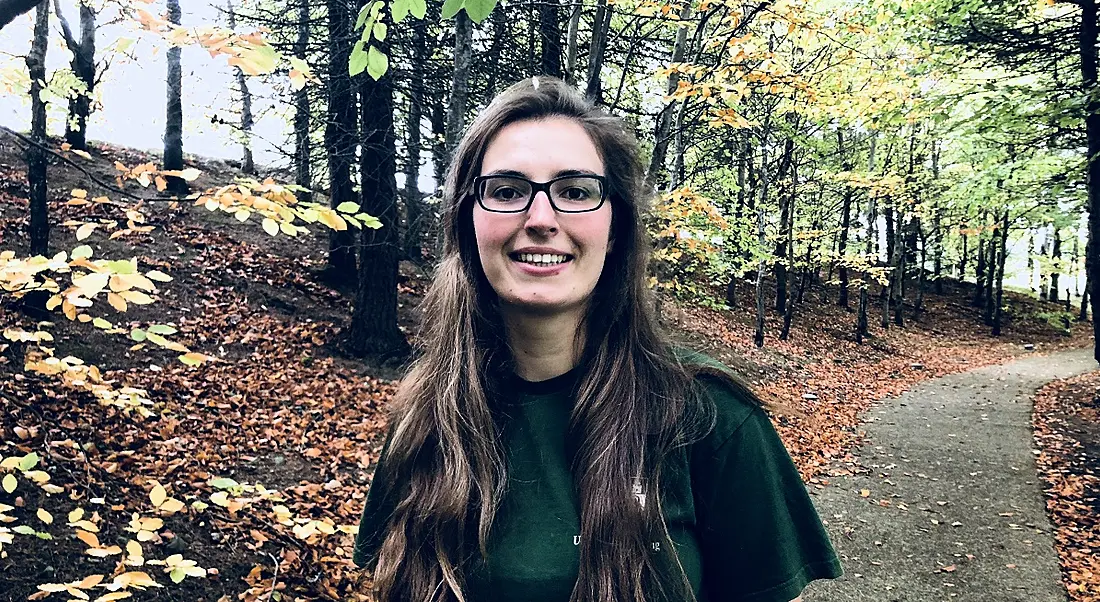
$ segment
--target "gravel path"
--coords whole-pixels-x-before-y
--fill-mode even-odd
[[[844,565],[845,576],[835,581],[813,583],[803,595],[804,602],[922,602],[945,601],[1002,602],[1062,602],[1066,600],[1033,454],[1032,397],[1041,384],[1097,368],[1090,349],[1020,359],[1005,365],[989,367],[927,381],[901,396],[881,402],[866,415],[866,442],[857,452],[858,474],[830,478],[830,485],[812,493]]]

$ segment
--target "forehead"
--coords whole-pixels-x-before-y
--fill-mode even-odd
[[[549,179],[562,172],[579,171],[604,174],[604,165],[598,148],[580,123],[575,120],[564,117],[550,117],[541,119],[513,122],[500,130],[490,139],[482,159],[481,176],[504,171],[519,172],[532,179]]]

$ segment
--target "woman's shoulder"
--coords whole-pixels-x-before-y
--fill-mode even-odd
[[[744,381],[733,372],[728,366],[708,355],[690,349],[676,348],[674,352],[681,364],[692,378],[692,392],[713,409],[714,426],[709,435],[698,443],[714,452],[731,438],[745,423],[754,419],[768,419],[763,411],[763,404]]]

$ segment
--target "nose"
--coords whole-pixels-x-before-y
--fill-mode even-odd
[[[535,195],[530,206],[527,211],[524,228],[530,232],[545,236],[551,233],[556,233],[558,229],[557,216],[556,212],[550,202],[548,195],[543,191],[539,191]]]

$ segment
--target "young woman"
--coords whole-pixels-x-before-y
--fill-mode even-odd
[[[841,568],[798,474],[763,410],[749,391],[710,358],[673,350],[660,335],[646,287],[647,239],[640,219],[647,199],[637,145],[622,123],[557,79],[539,78],[518,83],[498,96],[476,120],[456,149],[445,191],[445,251],[424,306],[423,352],[399,387],[385,447],[369,493],[355,546],[355,563],[374,567],[374,589],[381,601],[622,602],[707,600],[720,601],[789,602],[813,579],[838,577]]]

